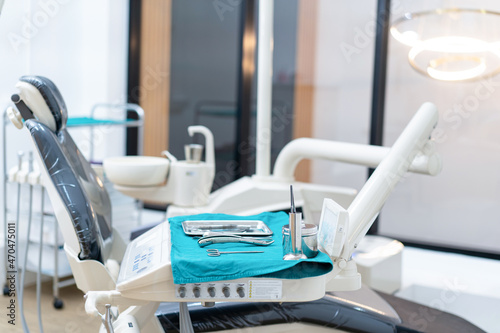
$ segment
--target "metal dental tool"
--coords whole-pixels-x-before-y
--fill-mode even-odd
[[[244,243],[262,246],[267,246],[273,243],[275,241],[271,238],[258,238],[246,237],[234,235],[217,235],[213,236],[209,236],[203,237],[198,240],[198,244],[200,247],[204,247],[208,245],[222,243]]]
[[[221,255],[222,254],[226,254],[243,253],[264,253],[264,251],[220,251],[217,249],[207,249],[207,255],[213,257],[217,257]]]
[[[288,226],[289,230],[288,234],[284,232],[286,226],[283,227],[283,251],[284,253],[283,260],[293,260],[306,259],[307,257],[303,254],[302,249],[302,214],[296,212],[293,193],[293,187],[294,186],[290,185],[291,209],[289,216],[289,224]]]

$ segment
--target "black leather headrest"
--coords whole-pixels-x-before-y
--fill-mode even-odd
[[[23,76],[18,80],[28,83],[37,88],[40,93],[44,99],[52,114],[54,118],[56,125],[56,132],[65,127],[67,120],[67,110],[66,105],[63,98],[56,85],[49,79],[45,77],[41,76]]]

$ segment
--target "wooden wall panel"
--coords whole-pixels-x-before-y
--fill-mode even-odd
[[[318,0],[299,0],[297,42],[296,69],[296,76],[294,98],[294,119],[293,138],[312,137],[314,102],[314,85],[316,38],[316,23],[318,4]],[[306,182],[310,180],[311,164],[309,160],[303,160],[298,164],[295,174],[297,180]]]
[[[171,0],[143,0],[141,10],[141,43],[140,66],[140,88],[139,93],[141,106],[145,111],[144,142],[144,155],[153,156],[160,156],[161,151],[168,149],[169,115],[170,75],[171,17]]]

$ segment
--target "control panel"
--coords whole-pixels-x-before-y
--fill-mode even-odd
[[[267,299],[274,300],[282,298],[282,283],[278,280],[251,280],[246,283],[227,283],[221,282],[199,283],[177,284],[175,286],[176,299],[204,299],[223,300],[246,299]]]

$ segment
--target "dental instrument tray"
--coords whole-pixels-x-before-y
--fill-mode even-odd
[[[182,227],[185,234],[191,236],[202,236],[207,232],[220,233],[243,236],[270,236],[274,234],[269,227],[261,220],[194,220],[190,221],[186,221],[182,222]]]
[[[284,225],[288,224],[288,215],[283,212],[266,212],[257,215],[249,216],[240,216],[221,214],[204,214],[172,217],[167,220],[170,230],[169,239],[174,240],[170,245],[170,252],[165,253],[170,256],[172,275],[174,284],[179,285],[189,283],[200,283],[251,278],[262,278],[292,280],[320,276],[327,274],[333,269],[333,263],[326,253],[320,253],[314,258],[289,261],[283,260],[282,236],[281,231]],[[273,232],[273,236],[263,237],[239,237],[247,240],[251,238],[269,243],[264,246],[246,243],[222,242],[200,246],[197,239],[186,234],[183,229],[183,222],[203,221],[204,225],[221,226],[223,221],[230,225],[251,225],[255,221],[262,221]],[[260,251],[252,253],[237,253],[211,257],[207,256],[207,249],[216,249],[221,252],[230,251]],[[209,240],[215,238],[222,240],[219,233],[215,236],[208,236],[200,238]],[[223,238],[237,238],[238,236],[226,234]],[[140,263],[136,271],[144,274]],[[146,259],[142,262],[149,268],[149,264]],[[148,242],[144,247],[151,247]]]

